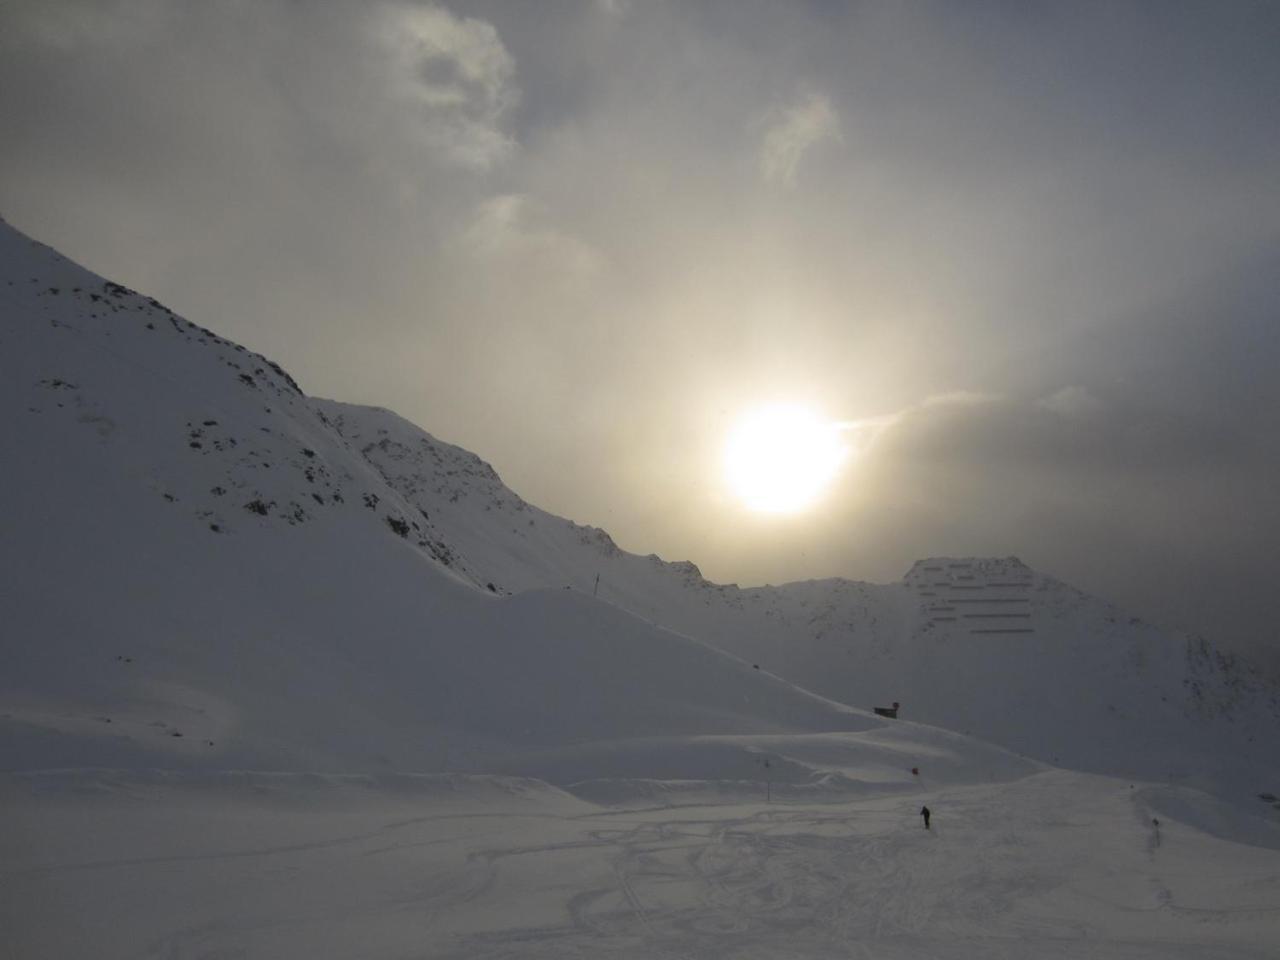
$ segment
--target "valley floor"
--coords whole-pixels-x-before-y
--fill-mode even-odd
[[[1007,783],[875,796],[840,804],[749,802],[640,809],[600,808],[536,781],[486,777],[354,778],[251,774],[121,774],[78,772],[0,776],[0,930],[0,956],[16,958],[577,958],[1012,958],[1268,958],[1280,955],[1280,853],[1264,829],[1260,845],[1219,839],[1191,824],[1198,808],[1183,801],[1181,822],[1162,812],[1161,790],[1054,770]],[[933,830],[924,831],[917,811],[926,802],[933,812]],[[1237,833],[1266,822],[1245,815]]]

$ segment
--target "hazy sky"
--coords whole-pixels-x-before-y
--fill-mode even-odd
[[[548,510],[608,529],[625,549],[696,561],[711,579],[752,583],[826,576],[895,580],[916,557],[1009,553],[1145,616],[1274,653],[1280,642],[1280,4],[1265,2],[880,3],[620,0],[397,2],[338,0],[0,0],[0,212],[21,229],[285,365],[311,394],[385,406],[490,460],[515,491]],[[743,409],[768,401],[807,402],[835,420],[879,425],[820,506],[798,517],[749,514],[727,492],[718,467],[724,437]]]

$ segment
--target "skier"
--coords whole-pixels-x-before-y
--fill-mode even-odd
[[[930,824],[931,812],[927,806],[922,806],[920,813],[924,822],[924,826],[926,830],[930,829]]]

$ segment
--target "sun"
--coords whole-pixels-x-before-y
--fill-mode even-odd
[[[724,451],[725,476],[733,492],[752,510],[773,513],[795,513],[804,510],[820,498],[837,474],[847,455],[838,427],[804,406],[789,404],[773,404],[752,410],[741,418],[730,433]]]

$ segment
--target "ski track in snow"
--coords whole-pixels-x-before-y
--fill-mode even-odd
[[[302,806],[265,807],[252,795],[214,801],[196,791],[183,796],[149,786],[106,801],[56,795],[25,802],[6,793],[6,806],[33,839],[29,850],[2,850],[0,923],[11,935],[12,955],[177,958],[249,957],[594,958],[957,958],[1273,958],[1280,943],[1280,852],[1220,841],[1173,821],[1164,821],[1161,846],[1152,845],[1144,801],[1120,782],[1054,771],[1000,786],[980,785],[819,805],[749,803],[617,810],[587,807],[572,800],[504,801],[462,793],[442,809],[405,817],[416,804],[431,810],[439,801],[369,793],[353,806],[317,796]],[[72,850],[114,843],[143,849],[144,856],[66,860],[50,849],[52,836]],[[917,814],[922,798],[935,810],[934,829],[923,831]],[[232,821],[246,841],[235,845],[228,837]]]

